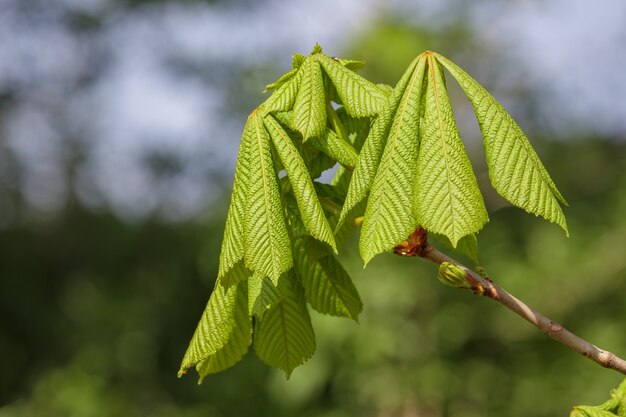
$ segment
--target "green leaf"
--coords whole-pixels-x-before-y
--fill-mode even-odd
[[[570,417],[616,417],[616,414],[601,409],[597,407],[591,406],[577,406],[571,411]]]
[[[358,293],[351,279],[346,271],[332,254],[319,257],[311,256],[305,239],[297,239],[294,243],[294,251],[297,255],[295,261],[295,265],[304,287],[306,299],[314,309],[321,313],[350,318],[358,322],[358,316],[362,309],[362,303]]]
[[[344,166],[353,167],[356,165],[358,158],[358,154],[354,148],[347,142],[339,137],[333,130],[327,129],[325,135],[318,138],[314,138],[309,141],[310,144],[335,160]]]
[[[358,153],[361,149],[365,141],[369,134],[371,122],[369,118],[356,118],[349,115],[342,106],[336,110],[336,112],[348,135],[348,140]]]
[[[459,134],[454,118],[445,85],[443,72],[432,56],[428,54],[427,84],[424,103],[424,125],[421,131],[421,146],[417,164],[417,179],[414,198],[415,217],[420,225],[429,231],[447,236],[455,247],[462,237],[479,231],[488,220],[486,209],[469,160]]]
[[[372,185],[385,143],[391,117],[391,109],[389,107],[385,107],[374,121],[363,146],[352,175],[344,205],[337,225],[335,231],[342,227],[347,218],[353,216],[353,211],[363,200],[367,195]]]
[[[611,396],[613,400],[614,400],[618,403],[617,410],[617,415],[620,417],[626,417],[626,378],[619,386],[619,387],[611,392]]]
[[[412,206],[412,194],[416,175],[415,168],[418,158],[419,146],[419,114],[425,68],[425,58],[421,57],[412,62],[394,91],[391,101],[398,102],[383,154],[373,183],[365,214],[360,240],[360,252],[365,264],[375,255],[391,249],[406,238],[416,227]]]
[[[266,85],[264,93],[265,92],[267,92],[272,91],[277,89],[293,78],[297,73],[297,68],[294,67],[293,69],[288,72],[284,74],[278,79],[274,82],[270,84]]]
[[[359,60],[355,60],[336,58],[335,60],[338,62],[347,69],[351,70],[352,71],[357,71],[362,68],[363,68],[366,63],[365,61]]]
[[[283,274],[278,281],[278,285],[276,287],[269,278],[265,277],[258,273],[256,273],[248,280],[248,313],[251,315],[255,315],[260,318],[262,317],[265,311],[282,300],[287,293],[285,287],[286,287],[287,275]]]
[[[376,116],[386,104],[387,100],[385,94],[374,84],[350,70],[340,62],[325,55],[319,55],[318,59],[323,68],[335,87],[343,105],[348,113],[356,117]]]
[[[328,244],[336,251],[336,245],[333,234],[318,199],[306,166],[303,160],[288,135],[278,122],[271,116],[267,116],[265,123],[269,131],[273,142],[280,158],[285,168],[295,196],[297,201],[302,220],[306,228],[311,234],[315,238]]]
[[[226,289],[238,284],[239,282],[247,280],[253,273],[246,267],[243,259],[235,264],[226,274],[218,278],[218,283]]]
[[[253,145],[254,127],[250,117],[244,128],[241,141],[236,165],[233,188],[230,205],[228,212],[220,256],[218,275],[224,282],[236,281],[240,271],[234,271],[235,277],[228,276],[235,265],[244,258],[244,228],[246,215],[247,195],[247,186],[251,177],[251,157],[250,153]]]
[[[353,222],[344,222],[340,229],[335,229],[337,225],[344,201],[346,195],[346,191],[351,173],[340,166],[338,172],[344,169],[344,177],[337,181],[343,181],[339,184],[325,184],[313,182],[321,202],[322,206],[327,213],[330,226],[335,230],[334,235],[338,248],[343,247],[353,235],[357,225]],[[354,210],[359,210],[364,211],[366,206],[362,203]]]
[[[286,297],[266,311],[261,319],[257,321],[254,340],[254,348],[258,357],[269,366],[281,369],[285,372],[288,379],[293,370],[311,357],[315,351],[315,337],[303,292],[294,276],[289,274],[289,291]]]
[[[249,131],[246,139],[252,143],[250,153],[250,168],[254,167],[254,171],[249,180],[248,185],[245,236],[245,264],[251,271],[260,273],[276,283],[281,274],[290,269],[292,264],[291,246],[286,227],[281,200],[272,158],[271,144],[262,119],[257,112],[253,112],[248,119],[252,127]]]
[[[477,82],[463,70],[443,56],[435,54],[436,57],[457,80],[472,104],[484,138],[484,144],[490,179],[497,192],[516,206],[559,225],[569,235],[565,218],[559,203],[567,204],[520,127],[499,103]]]
[[[602,404],[597,406],[597,408],[615,413],[619,416],[621,417],[621,414],[619,412],[620,407],[622,403],[619,399],[615,398],[611,398]]]
[[[246,320],[250,321],[247,315],[247,299],[242,295],[238,296],[244,283],[226,290],[222,285],[216,285],[211,295],[183,359],[178,376],[183,375],[187,369],[205,360],[219,351],[230,341],[234,328],[240,325],[245,326],[245,322],[240,324],[236,321],[239,317],[238,311],[243,298],[244,305],[246,309]]]
[[[302,77],[300,72],[295,69],[284,75],[289,77],[285,80],[280,79],[273,84],[268,85],[266,88],[269,92],[271,86],[276,89],[265,101],[260,107],[261,107],[265,113],[287,111],[293,107],[298,93],[300,81]]]
[[[295,69],[299,69],[302,65],[305,60],[306,60],[306,56],[297,53],[294,53],[293,57],[292,55],[292,67]]]
[[[311,52],[311,55],[318,54],[322,54],[323,52],[323,50],[321,46],[316,41],[316,43],[314,46],[314,47]]]
[[[252,328],[251,319],[248,314],[247,307],[248,298],[244,283],[230,291],[237,290],[236,301],[233,310],[233,320],[232,331],[225,344],[213,354],[207,357],[196,365],[196,369],[200,376],[199,385],[207,375],[219,372],[233,366],[240,361],[249,349],[252,339]]]
[[[316,56],[306,58],[299,70],[302,74],[300,78],[299,89],[294,106],[294,128],[302,134],[304,141],[312,137],[317,137],[324,134],[326,127],[325,93],[322,72]]]
[[[379,83],[375,85],[385,94],[385,96],[389,98],[393,94],[394,88],[391,86],[383,83]]]
[[[273,114],[274,118],[282,125],[301,155],[309,172],[310,178],[316,178],[320,176],[322,172],[330,168],[336,164],[336,160],[324,153],[321,153],[312,143],[316,141],[316,137],[304,143],[302,139],[302,135],[293,128],[293,111],[287,112],[280,112]]]

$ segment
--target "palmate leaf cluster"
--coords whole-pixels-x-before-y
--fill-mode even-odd
[[[308,306],[321,313],[357,319],[363,305],[351,279],[335,255],[362,221],[359,246],[365,265],[374,255],[389,251],[406,239],[418,226],[465,253],[478,264],[476,235],[488,220],[484,202],[458,130],[447,93],[444,67],[458,81],[474,108],[483,136],[490,179],[495,189],[511,203],[567,229],[561,206],[564,200],[521,129],[491,95],[459,67],[439,54],[427,51],[415,58],[395,87],[374,84],[355,73],[363,62],[328,57],[317,44],[309,56],[294,55],[293,69],[266,88],[273,93],[248,118],[242,136],[222,248],[217,283],[181,365],[181,374],[194,365],[201,377],[228,368],[241,359],[253,343],[256,355],[268,365],[285,370],[286,375],[313,355],[316,346]],[[316,181],[322,172],[339,163],[339,168],[329,185]]]

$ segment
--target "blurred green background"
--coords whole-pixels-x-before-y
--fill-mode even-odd
[[[452,81],[448,83],[461,130],[489,208],[491,221],[480,235],[481,261],[498,283],[540,311],[603,348],[626,356],[626,100],[624,29],[619,17],[626,14],[623,3],[611,0],[600,8],[581,1],[462,2],[358,1],[279,2],[166,0],[7,0],[0,3],[0,416],[331,416],[565,416],[574,404],[603,402],[621,378],[557,344],[497,304],[439,285],[435,266],[419,259],[379,256],[363,271],[355,242],[341,255],[361,294],[365,307],[359,323],[312,313],[317,336],[317,354],[286,381],[282,372],[266,368],[251,352],[242,363],[197,385],[195,374],[176,379],[179,363],[213,286],[239,136],[247,113],[262,100],[263,87],[288,69],[292,52],[306,53],[319,40],[329,54],[369,61],[362,73],[373,81],[394,84],[414,56],[429,48],[456,60],[500,99],[526,131],[568,202],[569,239],[555,226],[506,205],[488,185],[478,129],[470,107]]]

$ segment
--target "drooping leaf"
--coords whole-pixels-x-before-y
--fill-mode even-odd
[[[385,96],[389,98],[393,93],[394,89],[395,88],[387,84],[382,83],[378,83],[377,86],[385,95]]]
[[[275,284],[281,274],[290,269],[292,265],[291,246],[286,227],[281,200],[272,158],[271,143],[262,119],[256,111],[249,118],[252,128],[249,132],[250,138],[246,139],[252,142],[250,153],[250,167],[255,167],[247,185],[248,189],[246,210],[245,261],[247,268],[270,278]]]
[[[306,60],[306,56],[302,55],[303,54],[294,53],[294,55],[292,57],[292,67],[295,69],[299,69],[302,65],[305,60]]]
[[[617,417],[617,415],[609,411],[603,410],[598,407],[590,406],[577,406],[571,411],[570,417]]]
[[[299,87],[293,110],[294,112],[294,128],[302,134],[304,141],[310,139],[308,138],[321,136],[325,131],[326,127],[326,106],[324,85],[322,71],[316,55],[307,58],[303,63],[299,70],[302,74],[300,78]]]
[[[348,140],[357,152],[359,153],[369,133],[371,125],[369,118],[355,118],[348,114],[342,106],[336,110],[338,117],[342,123],[348,135]]]
[[[243,259],[241,259],[224,275],[218,278],[218,283],[228,290],[232,286],[237,285],[239,282],[247,280],[253,273],[246,267]]]
[[[339,119],[343,125],[347,135],[348,141],[353,147],[357,153],[361,150],[370,130],[370,123],[369,118],[354,118],[347,113],[343,107],[340,107],[336,112]],[[345,199],[345,192],[347,191],[352,175],[352,171],[343,166],[339,166],[337,171],[330,184],[336,185],[345,191],[342,201]],[[358,162],[358,155],[357,157],[357,164]]]
[[[335,239],[338,248],[345,246],[356,230],[356,226],[354,222],[344,222],[340,228],[336,228],[346,195],[347,184],[324,184],[317,182],[313,182],[321,202],[322,206],[326,212],[329,223],[334,230]],[[363,212],[365,209],[363,202],[354,210]],[[346,176],[349,180],[350,172],[346,170]],[[339,167],[340,171],[344,167]]]
[[[336,61],[338,62],[347,69],[348,69],[355,72],[362,68],[366,63],[365,61],[359,60],[354,60],[337,58]]]
[[[298,70],[294,69],[288,73],[289,77],[285,80],[280,79],[275,83],[267,86],[268,92],[271,87],[276,88],[260,107],[267,113],[274,112],[288,111],[293,107],[297,96],[298,95],[299,85],[302,75]]]
[[[234,271],[235,277],[229,277],[227,276],[236,264],[244,258],[244,228],[246,216],[247,198],[247,185],[251,177],[251,150],[253,145],[254,131],[254,127],[251,119],[249,118],[244,128],[241,141],[235,170],[235,174],[233,188],[230,205],[227,216],[226,224],[222,243],[218,273],[218,277],[225,282],[236,281],[238,276],[239,271]]]
[[[249,321],[247,314],[247,299],[245,295],[239,295],[241,288],[246,283],[242,283],[227,290],[221,285],[216,284],[183,359],[178,376],[184,374],[185,370],[205,360],[219,351],[229,342],[234,328],[240,325],[245,327],[246,323],[237,323],[240,305],[243,301],[246,314],[245,318]],[[236,356],[228,354],[229,357]]]
[[[304,235],[308,235],[308,232],[305,227],[302,221],[295,197],[289,193],[284,196],[284,201],[286,216],[287,221],[289,225],[289,233],[292,241],[297,238]]]
[[[478,232],[488,220],[487,214],[481,194],[469,160],[459,134],[454,118],[446,89],[442,69],[429,53],[428,58],[427,83],[424,100],[424,125],[421,131],[421,145],[417,165],[417,179],[414,198],[415,217],[420,225],[429,231],[447,236],[455,247],[460,239],[464,236]]]
[[[335,87],[343,105],[346,109],[348,113],[355,117],[364,117],[377,115],[386,104],[387,99],[384,93],[374,84],[350,70],[340,62],[325,55],[319,55],[318,59],[323,68]]]
[[[360,241],[360,251],[365,264],[376,254],[389,250],[402,241],[415,229],[416,225],[412,207],[412,194],[414,185],[419,148],[419,112],[426,61],[423,56],[414,60],[407,70],[393,93],[392,101],[398,103],[394,110],[393,120],[382,157],[373,183],[365,215]]]
[[[275,81],[273,83],[266,85],[264,93],[265,92],[274,91],[283,85],[290,80],[295,76],[297,72],[297,68],[294,68],[288,72],[284,74]]]
[[[305,163],[285,131],[277,121],[271,116],[267,116],[265,122],[273,142],[280,158],[285,168],[295,196],[297,201],[303,223],[313,237],[328,244],[336,251],[336,244],[333,235],[333,233],[321,207],[314,188]]]
[[[257,321],[254,338],[254,349],[258,357],[269,366],[281,369],[285,372],[288,378],[293,370],[311,357],[315,351],[315,337],[303,292],[294,276],[289,279],[288,294],[278,303],[274,305],[264,313],[262,319]]]
[[[284,273],[278,281],[278,285],[276,287],[272,282],[272,281],[258,273],[256,273],[248,280],[248,313],[261,318],[266,310],[282,300],[286,294],[286,288],[288,276]]]
[[[391,121],[392,109],[388,106],[383,108],[380,114],[374,121],[360,153],[356,165],[352,174],[345,201],[336,230],[341,227],[348,217],[352,216],[354,210],[363,200],[369,192],[374,179],[385,143],[390,121]]]
[[[344,166],[350,167],[354,167],[358,159],[358,154],[351,144],[340,138],[334,131],[327,129],[326,134],[320,137],[311,139],[309,142],[313,146],[332,158]]]
[[[559,225],[568,233],[565,217],[559,203],[567,204],[523,132],[506,110],[477,82],[463,70],[445,57],[435,54],[436,58],[453,76],[459,83],[472,104],[484,139],[484,144],[490,180],[497,192],[516,206]]]
[[[306,299],[314,309],[321,313],[350,318],[356,321],[362,309],[362,303],[358,293],[348,274],[333,254],[318,256],[312,255],[310,248],[306,243],[306,238],[294,240],[295,265],[299,275],[305,291]]]
[[[196,369],[200,376],[199,383],[201,383],[207,375],[219,372],[233,366],[242,359],[249,349],[252,339],[252,328],[251,319],[248,314],[247,307],[247,292],[245,288],[246,282],[231,289],[231,291],[237,290],[236,300],[233,309],[233,316],[232,331],[225,344],[213,354],[210,355],[196,365]]]
[[[303,143],[302,135],[293,128],[293,111],[281,112],[273,114],[274,118],[278,121],[287,133],[298,150],[303,159],[308,170],[310,178],[316,178],[320,176],[322,172],[330,168],[336,164],[336,160],[325,153],[321,153],[314,143],[317,139],[315,138]]]

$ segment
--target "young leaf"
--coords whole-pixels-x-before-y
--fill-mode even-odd
[[[612,391],[611,394],[612,399],[618,402],[618,409],[617,414],[621,417],[626,417],[626,378],[618,387],[618,388]]]
[[[348,113],[355,117],[361,117],[374,116],[378,114],[387,101],[385,94],[374,84],[353,72],[341,63],[325,55],[319,55],[318,59],[323,68],[335,87],[343,105]]]
[[[287,74],[292,74],[289,78],[276,87],[276,89],[265,101],[260,107],[267,113],[274,112],[288,111],[293,107],[298,93],[299,83],[301,78],[301,74],[298,70],[294,69]],[[268,90],[274,84],[272,84],[267,86]],[[275,84],[279,82],[283,79],[281,78]]]
[[[207,375],[219,372],[233,366],[242,359],[249,349],[252,339],[252,330],[251,319],[248,314],[247,307],[248,299],[245,287],[246,283],[243,283],[236,288],[237,292],[235,305],[233,311],[233,322],[232,331],[225,345],[213,354],[207,357],[196,365],[196,369],[200,376],[199,385]]]
[[[292,66],[295,70],[296,69],[300,68],[306,59],[306,56],[303,55],[298,53],[294,53],[294,55],[292,57]]]
[[[387,141],[372,187],[365,215],[360,241],[360,251],[365,264],[376,254],[389,250],[402,241],[415,229],[416,223],[413,214],[411,197],[415,179],[415,166],[418,158],[419,144],[418,130],[420,105],[425,67],[425,57],[420,57],[412,62],[394,91],[391,101],[398,102]]]
[[[299,89],[294,106],[294,128],[302,134],[304,141],[312,137],[317,137],[322,135],[326,128],[326,109],[324,83],[321,69],[316,55],[307,58],[302,65],[299,70],[302,74],[300,78]]]
[[[363,68],[366,63],[365,61],[359,60],[355,60],[336,58],[335,60],[341,64],[341,65],[350,70],[355,72],[362,68]]]
[[[278,281],[278,285],[276,287],[272,282],[272,281],[258,273],[256,273],[248,280],[248,312],[250,316],[255,315],[260,318],[262,318],[264,312],[268,309],[282,300],[286,296],[287,275],[282,275]]]
[[[458,82],[471,102],[484,138],[484,144],[490,179],[496,191],[516,206],[559,225],[568,233],[565,217],[559,203],[567,204],[521,129],[504,108],[477,82],[457,65],[439,54],[434,54],[439,62],[449,71]]]
[[[316,178],[320,176],[322,172],[330,168],[336,164],[336,160],[324,153],[320,153],[316,144],[319,145],[317,138],[313,138],[304,143],[302,139],[302,135],[293,128],[293,111],[281,112],[273,114],[274,118],[281,124],[296,147],[305,163],[311,178]]]
[[[297,255],[295,259],[295,266],[301,279],[305,292],[306,299],[314,309],[321,313],[350,318],[358,322],[358,316],[362,309],[362,303],[358,293],[348,274],[332,254],[319,257],[310,256],[305,240],[301,238],[294,241],[294,251]]]
[[[240,259],[224,276],[218,276],[218,283],[223,286],[226,290],[242,281],[247,280],[253,273],[246,267],[243,259]]]
[[[343,107],[341,107],[336,110],[337,115],[344,127],[348,136],[348,140],[357,152],[359,153],[369,133],[371,124],[368,118],[356,118],[349,115]]]
[[[254,128],[251,118],[248,118],[241,140],[238,157],[236,165],[233,188],[230,205],[228,212],[220,256],[218,278],[225,282],[237,281],[238,271],[235,271],[235,277],[229,277],[233,268],[244,256],[244,227],[246,215],[247,195],[247,185],[250,180],[251,163],[250,158],[251,147],[253,146]]]
[[[260,273],[270,278],[276,284],[280,275],[290,269],[292,265],[291,247],[285,223],[282,205],[272,158],[271,144],[262,119],[257,112],[253,112],[248,121],[253,127],[248,131],[249,137],[245,139],[252,142],[250,153],[250,167],[254,167],[254,173],[250,177],[248,184],[245,236],[245,264],[251,271]]]
[[[326,134],[318,138],[314,138],[309,141],[310,144],[335,160],[344,166],[353,167],[356,165],[358,158],[358,154],[354,148],[347,142],[339,137],[334,131],[327,129]]]
[[[293,69],[286,73],[282,75],[279,79],[274,82],[270,84],[266,85],[264,93],[265,92],[274,91],[289,81],[295,76],[297,72],[297,68],[294,67]]]
[[[592,406],[577,406],[571,411],[570,417],[616,417],[617,415],[611,412]]]
[[[303,160],[288,135],[278,122],[270,115],[265,118],[265,122],[278,154],[285,168],[295,196],[297,201],[302,220],[306,228],[311,234],[315,238],[328,244],[336,251],[336,244],[330,227],[318,199],[306,166]]]
[[[342,227],[345,220],[353,214],[353,209],[355,209],[367,195],[374,179],[385,143],[390,121],[391,121],[392,109],[386,105],[374,121],[363,146],[356,165],[352,174],[344,205],[337,225],[335,231]]]
[[[316,41],[316,43],[310,54],[312,55],[317,54],[322,54],[323,52],[323,50],[321,46]]]
[[[315,337],[310,318],[302,290],[294,277],[289,275],[289,292],[285,298],[265,312],[261,320],[257,321],[254,340],[254,349],[258,357],[269,366],[282,369],[286,374],[288,379],[293,370],[311,357],[316,349]]]
[[[429,53],[428,59],[427,84],[424,103],[424,125],[421,132],[422,143],[417,164],[417,180],[415,192],[415,215],[419,224],[427,230],[447,236],[455,247],[462,237],[479,231],[488,220],[487,212],[470,163],[456,125],[447,93],[442,69]]]
[[[185,370],[205,360],[219,351],[229,342],[234,328],[245,323],[238,323],[240,304],[243,302],[247,314],[247,298],[238,295],[244,282],[227,290],[221,285],[216,285],[213,291],[183,359],[179,373],[181,377]],[[245,319],[250,320],[246,313]]]

